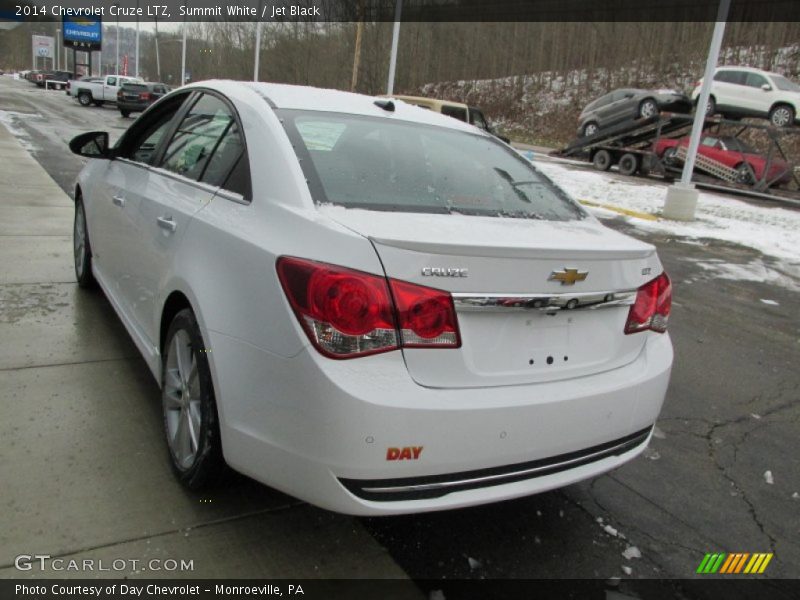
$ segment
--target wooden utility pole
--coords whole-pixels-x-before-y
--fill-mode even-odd
[[[364,23],[364,0],[360,0],[359,5],[359,13],[356,34],[353,69],[351,83],[351,91],[356,91],[361,53],[361,46]]]

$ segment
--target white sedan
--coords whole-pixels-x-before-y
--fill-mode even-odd
[[[344,513],[374,515],[448,509],[525,496],[591,478],[631,460],[646,448],[668,386],[673,354],[667,330],[672,286],[652,246],[607,229],[511,148],[468,124],[395,100],[289,85],[209,81],[176,89],[148,109],[110,149],[106,132],[85,133],[71,141],[71,150],[90,159],[75,186],[74,266],[80,286],[101,286],[161,386],[165,434],[175,476],[192,490],[213,483],[227,466],[313,504]]]

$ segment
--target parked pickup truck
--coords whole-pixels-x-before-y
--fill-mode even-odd
[[[142,82],[140,78],[124,76],[108,75],[99,81],[77,80],[70,81],[70,91],[72,96],[77,98],[80,104],[84,106],[88,106],[93,103],[98,107],[107,102],[112,103],[116,103],[117,99],[117,94],[122,84],[126,82]]]

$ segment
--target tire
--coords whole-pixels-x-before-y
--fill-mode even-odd
[[[191,309],[184,309],[176,315],[169,326],[162,355],[162,409],[164,429],[172,471],[183,486],[194,491],[209,487],[218,481],[225,470],[214,390],[205,345],[196,319]]]
[[[596,169],[600,171],[608,171],[613,163],[611,155],[609,151],[604,149],[599,149],[594,155],[592,159],[593,164]]]
[[[583,126],[582,133],[582,137],[590,137],[596,134],[599,130],[597,123],[593,121],[590,121]]]
[[[790,105],[784,104],[778,104],[770,110],[768,117],[771,124],[777,127],[786,127],[792,125],[795,119],[795,111]]]
[[[706,106],[705,115],[707,117],[713,117],[716,113],[716,104],[714,96],[709,96],[708,102]]]
[[[678,162],[677,153],[677,149],[674,147],[669,147],[663,152],[662,159],[663,163],[667,166],[676,166]]]
[[[638,117],[647,119],[655,117],[659,114],[659,109],[656,101],[651,98],[647,98],[640,103],[638,110]]]
[[[77,197],[75,201],[75,211],[73,227],[73,249],[75,274],[79,287],[86,289],[91,289],[95,288],[97,284],[92,272],[92,256],[87,224],[86,225],[85,210],[81,198]]]
[[[754,173],[752,166],[744,162],[736,166],[737,176],[735,182],[746,185],[753,185],[756,181]]]
[[[120,112],[122,117],[124,118],[128,118],[130,115],[130,111],[124,110],[121,109]]]
[[[639,167],[639,158],[634,154],[630,153],[626,153],[619,159],[618,167],[620,174],[628,176],[635,174]]]
[[[81,105],[87,107],[92,103],[92,97],[90,93],[86,92],[81,92],[78,96],[78,100]]]

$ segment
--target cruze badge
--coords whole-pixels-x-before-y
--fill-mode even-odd
[[[574,268],[566,268],[561,271],[553,271],[550,275],[549,280],[554,281],[560,281],[562,285],[573,285],[578,281],[583,281],[588,277],[588,272],[582,272]]]
[[[422,276],[449,277],[468,277],[468,268],[455,268],[433,267],[426,267],[422,269]]]

